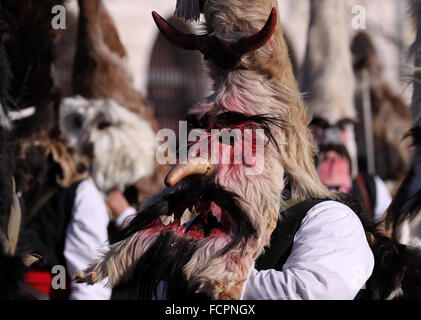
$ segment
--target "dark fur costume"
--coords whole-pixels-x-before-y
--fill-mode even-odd
[[[405,217],[412,218],[421,210],[421,188],[411,194],[409,188],[417,177],[416,177],[414,168],[412,167],[409,171],[397,192],[387,212],[385,221],[386,225],[386,229],[392,229],[392,237],[396,238],[396,229],[398,225],[398,220],[407,218]],[[412,137],[415,152],[420,152],[421,148],[421,127],[415,127],[408,132],[408,136]]]
[[[4,124],[10,121],[7,117],[7,112],[15,106],[12,100],[9,95],[10,83],[12,77],[12,73],[10,69],[9,61],[5,47],[3,41],[4,36],[5,38],[4,27],[1,17],[1,12],[2,8],[0,2],[0,76],[0,102],[2,110],[0,116],[0,125],[6,125]]]
[[[367,289],[362,291],[358,298],[363,299],[383,300],[388,298],[394,300],[408,300],[421,299],[421,250],[403,245],[394,240],[376,232],[374,233],[375,241],[371,247],[375,258],[375,266],[372,274],[366,285]],[[393,291],[397,294],[390,297]]]
[[[12,180],[14,168],[13,150],[9,142],[10,138],[10,133],[5,127],[9,120],[7,115],[8,111],[13,108],[13,104],[9,95],[10,83],[12,76],[10,68],[9,61],[3,42],[5,35],[4,31],[5,27],[2,17],[2,2],[0,2],[0,109],[0,118],[0,156],[0,233],[6,236],[10,210],[13,200]],[[18,298],[20,295],[20,287],[23,280],[23,273],[24,267],[22,261],[19,257],[15,257],[5,254],[2,244],[0,242],[0,300],[6,300]]]
[[[342,202],[351,208],[359,216],[367,235],[375,260],[375,265],[371,276],[367,282],[365,290],[361,290],[356,299],[373,300],[383,300],[387,299],[398,300],[404,300],[421,299],[421,250],[401,244],[394,240],[387,237],[380,232],[378,226],[369,221],[364,214],[360,204],[349,196],[344,194],[341,197]],[[394,291],[397,295],[390,296]]]
[[[11,206],[13,201],[13,194],[12,181],[14,169],[13,149],[9,141],[9,133],[7,130],[0,126],[0,233],[6,236]],[[24,266],[22,260],[19,256],[14,256],[6,255],[0,242],[0,300],[15,299],[21,297],[21,286],[23,279]],[[0,90],[1,92],[2,101],[8,100],[6,99],[4,94],[6,91]],[[3,75],[5,79],[7,77],[3,72],[1,75]],[[5,81],[4,79],[2,86],[5,82]]]
[[[57,97],[54,92],[54,85],[51,75],[51,66],[54,60],[54,52],[53,47],[57,33],[51,26],[52,15],[50,10],[53,6],[65,2],[60,0],[55,1],[51,0],[36,1],[28,0],[0,0],[0,100],[3,116],[7,116],[8,111],[15,109],[23,109],[32,106],[36,106],[36,114],[27,119],[14,122],[10,133],[4,127],[0,128],[0,230],[4,233],[7,229],[11,205],[13,197],[12,186],[12,178],[15,172],[20,172],[19,177],[25,177],[29,164],[21,159],[15,159],[15,145],[21,144],[28,138],[32,138],[36,132],[53,130],[56,123],[54,108]],[[22,298],[21,285],[23,281],[24,265],[20,255],[10,256],[0,250],[0,299],[11,299]],[[16,182],[20,188],[24,179],[18,178]],[[39,176],[42,171],[34,170]]]
[[[0,252],[0,300],[5,300],[18,299],[22,298],[21,290],[21,286],[23,282],[23,274],[25,269],[21,258],[16,256],[11,256],[5,255]]]
[[[7,132],[2,128],[0,128],[0,230],[5,233],[11,206],[13,200],[12,185],[12,179],[14,167],[12,156],[11,148],[7,140]]]
[[[54,45],[60,31],[54,30],[51,25],[52,17],[51,10],[53,6],[63,4],[64,0],[45,0],[41,1],[25,0],[1,0],[1,9],[0,24],[2,32],[1,40],[7,54],[9,64],[14,76],[10,82],[10,95],[19,109],[36,106],[36,114],[28,119],[15,123],[15,135],[30,136],[32,132],[38,131],[42,128],[52,130],[55,124],[57,95],[54,88],[54,83],[51,74],[51,66],[55,58]]]
[[[120,288],[124,288],[130,292],[130,298],[143,299],[150,299],[158,293],[159,279],[171,280],[167,288],[168,299],[181,299],[185,300],[208,299],[205,295],[195,293],[192,289],[188,290],[186,280],[182,272],[183,267],[187,263],[198,248],[198,240],[181,237],[171,231],[160,233],[159,237],[150,247],[136,264],[133,276],[130,280],[120,284]],[[153,221],[161,215],[176,210],[179,203],[186,199],[186,195],[191,199],[199,199],[205,201],[213,201],[230,212],[230,218],[237,222],[235,236],[218,254],[224,255],[247,238],[256,236],[256,232],[247,215],[237,204],[237,196],[225,190],[214,184],[209,184],[194,176],[183,178],[174,189],[152,205],[146,206],[130,223],[122,232],[121,239],[127,238],[139,231],[150,228]],[[213,216],[209,215],[207,219],[207,224],[217,223],[215,219],[212,223]]]

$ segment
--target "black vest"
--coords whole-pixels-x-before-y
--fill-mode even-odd
[[[42,204],[40,208],[27,224],[23,232],[23,242],[24,250],[38,253],[44,258],[32,266],[36,269],[46,269],[51,270],[52,266],[57,265],[61,265],[66,266],[64,255],[64,249],[66,234],[66,230],[70,221],[77,188],[80,182],[76,182],[67,188],[63,188],[55,186],[42,187],[34,193],[26,196],[26,201],[28,212],[37,205],[39,200],[48,193],[52,192],[46,203]]]
[[[255,267],[258,271],[272,269],[282,272],[282,268],[291,253],[294,240],[294,237],[301,225],[301,222],[310,209],[320,203],[332,199],[308,199],[297,204],[280,213],[277,225],[271,236],[270,247],[256,260]],[[363,211],[358,202],[350,197],[345,195],[341,196],[341,203],[348,205],[364,224]],[[365,299],[365,290],[361,289],[355,298],[355,300],[360,300]]]
[[[291,252],[295,235],[300,227],[302,220],[310,209],[319,203],[327,200],[325,199],[310,199],[299,203],[280,213],[277,225],[271,236],[270,247],[256,260],[255,267],[258,271],[262,270],[273,269],[280,271],[288,258]]]
[[[352,188],[349,193],[354,199],[358,200],[363,208],[367,218],[373,221],[375,213],[374,212],[377,201],[377,192],[376,187],[375,180],[374,176],[364,173],[358,173],[358,175],[352,182]]]

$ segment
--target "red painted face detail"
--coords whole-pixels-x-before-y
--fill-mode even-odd
[[[200,157],[202,151],[212,155],[212,162],[218,166],[228,166],[234,168],[239,166],[242,167],[246,166],[251,167],[255,165],[257,153],[257,143],[264,143],[264,139],[260,142],[257,138],[256,130],[259,129],[248,125],[241,125],[223,129],[213,128],[205,129],[197,140],[197,142],[191,142],[189,145],[189,154],[194,157]],[[211,131],[214,129],[218,129],[217,133]]]

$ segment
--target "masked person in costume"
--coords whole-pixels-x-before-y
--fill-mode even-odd
[[[124,176],[118,176],[119,164],[110,170],[110,166],[98,169],[97,158],[92,159],[91,154],[90,136],[81,134],[81,126],[93,128],[97,143],[104,142],[101,138],[111,130],[118,136],[120,127],[129,127],[120,135],[120,139],[130,140],[134,131],[148,133],[152,132],[148,137],[154,137],[150,124],[125,109],[110,99],[98,101],[90,104],[86,98],[71,98],[60,101],[66,91],[82,94],[93,94],[88,98],[100,98],[103,92],[124,101],[127,106],[137,110],[143,106],[139,101],[144,102],[137,92],[125,90],[124,85],[132,79],[125,77],[128,70],[122,70],[115,66],[125,66],[116,60],[117,51],[123,61],[125,53],[120,43],[114,25],[101,1],[80,1],[79,26],[74,45],[77,57],[73,74],[75,83],[70,90],[61,86],[59,74],[69,72],[60,68],[59,58],[50,53],[60,51],[59,40],[70,42],[72,30],[51,33],[51,18],[43,5],[27,6],[28,10],[41,10],[46,21],[34,21],[38,23],[47,21],[45,44],[50,46],[45,51],[49,53],[47,72],[40,73],[39,84],[48,79],[50,91],[45,96],[51,100],[54,96],[53,111],[45,113],[51,117],[42,119],[45,123],[53,128],[49,130],[42,126],[37,129],[37,134],[23,141],[20,150],[22,181],[29,185],[22,190],[28,213],[24,223],[26,240],[22,245],[39,253],[42,257],[26,275],[26,281],[44,294],[34,298],[69,299],[110,299],[112,289],[105,286],[106,281],[92,287],[70,281],[78,270],[87,266],[94,258],[97,250],[108,244],[107,227],[109,223],[109,215],[102,195],[97,187],[106,188],[122,187],[127,181],[121,181],[129,175],[131,179],[140,179],[139,174],[149,173],[151,165],[147,168],[147,164],[154,154],[154,148],[149,152],[152,156],[144,157],[144,166],[136,169],[129,167],[132,171]],[[68,277],[57,289],[52,288],[52,268],[58,265],[64,266]],[[122,76],[118,80],[105,71]],[[76,133],[68,134],[74,126],[78,129]],[[107,149],[108,160],[113,158],[111,152]],[[39,33],[34,32],[36,37],[45,34],[36,29]],[[78,114],[73,114],[71,107],[77,108]],[[88,173],[94,171],[93,178],[88,178]],[[124,145],[119,148],[120,155],[122,150],[128,146]],[[40,117],[39,107],[34,115]],[[138,156],[140,151],[136,151],[133,157]],[[41,106],[49,104],[44,100]],[[110,165],[117,165],[114,160]],[[28,85],[31,90],[34,84]],[[85,91],[81,92],[80,85]]]
[[[407,249],[378,234],[369,224],[363,223],[358,206],[350,200],[336,201],[339,197],[329,193],[318,178],[313,160],[316,150],[312,144],[306,114],[293,74],[277,13],[277,1],[199,0],[192,8],[189,1],[179,1],[177,14],[192,19],[199,17],[195,9],[204,12],[207,34],[197,36],[181,34],[154,11],[153,17],[160,30],[169,41],[183,49],[201,51],[207,61],[214,84],[213,93],[205,102],[193,108],[188,118],[191,130],[201,139],[192,145],[187,159],[174,167],[165,178],[167,188],[148,202],[124,229],[124,239],[110,247],[105,254],[77,276],[78,281],[94,284],[108,276],[111,285],[124,283],[133,290],[133,297],[143,299],[163,298],[172,299],[352,299],[358,296],[386,299],[407,274],[377,276],[384,272],[382,265],[374,266],[374,260],[383,257],[385,247],[396,249],[385,260],[386,264]],[[220,130],[230,130],[234,139],[226,141]],[[224,152],[229,160],[241,156],[234,161],[219,161]],[[359,291],[367,281],[368,290],[362,296]],[[254,161],[247,161],[246,153],[255,155]],[[407,294],[407,289],[401,286],[401,296]]]
[[[110,242],[118,238],[119,228],[125,216],[135,214],[136,210],[129,205],[137,205],[164,186],[161,166],[157,165],[155,158],[156,144],[155,132],[158,128],[157,123],[152,115],[149,104],[136,89],[127,61],[127,54],[112,20],[101,0],[78,0],[80,9],[77,42],[72,68],[73,76],[71,96],[63,99],[60,105],[60,127],[66,142],[66,146],[74,151],[74,158],[88,157],[91,162],[89,174],[102,194],[108,201],[112,221],[109,227]],[[126,201],[124,209],[116,213],[113,198],[116,194],[122,197],[126,189],[133,190],[130,204]]]
[[[370,117],[369,113],[364,115],[364,108],[371,109],[373,148],[373,159],[369,160],[376,170],[376,174],[388,184],[389,188],[395,190],[405,175],[410,158],[409,140],[403,139],[411,126],[411,119],[409,107],[400,95],[396,94],[385,78],[382,68],[382,63],[371,35],[367,32],[359,32],[352,38],[351,49],[353,56],[353,67],[356,80],[356,92],[355,99],[357,112],[360,116],[360,120],[356,125],[355,130],[359,159],[370,158],[367,152],[368,148],[365,136],[365,128],[367,119],[363,119],[362,115],[366,118]],[[365,165],[360,160],[360,164]]]
[[[88,181],[83,181],[84,175],[77,169],[68,152],[61,142],[57,128],[57,107],[58,95],[51,72],[54,59],[54,44],[60,34],[51,28],[51,8],[55,5],[62,4],[62,1],[44,1],[38,4],[31,1],[6,1],[1,1],[0,32],[0,72],[1,76],[0,87],[1,121],[3,126],[7,127],[7,140],[2,140],[2,201],[0,225],[1,250],[2,264],[0,289],[2,298],[26,299],[46,299],[53,298],[52,281],[52,267],[57,264],[66,265],[63,249],[66,237],[65,225],[74,226],[78,223],[69,222],[74,201],[70,200],[69,194],[80,199],[82,192],[76,192],[90,185]],[[64,277],[61,290],[56,297],[68,295],[71,285]],[[87,292],[95,292],[99,285],[90,288],[73,282],[74,287],[85,288]],[[101,214],[101,206],[91,206],[90,210],[96,210],[92,215]],[[94,247],[90,254],[91,259],[101,245]],[[90,193],[88,203],[95,203],[95,197]],[[40,197],[51,186],[48,196]],[[99,197],[101,203],[106,214],[104,201]],[[106,241],[106,237],[102,237],[101,242]],[[91,184],[93,189],[99,194],[95,187]],[[79,247],[80,251],[88,249]],[[79,211],[80,207],[72,211]]]
[[[22,257],[16,254],[16,250],[19,239],[22,217],[21,205],[16,192],[16,185],[14,175],[14,165],[15,161],[10,137],[11,133],[12,123],[8,112],[15,111],[14,104],[10,96],[10,84],[12,76],[8,57],[3,39],[4,32],[2,4],[0,4],[0,46],[0,300],[16,299],[21,297],[24,271],[24,265]]]
[[[316,0],[310,2],[310,21],[305,61],[301,76],[301,90],[306,98],[306,104],[313,119],[310,125],[314,142],[318,147],[320,151],[316,158],[317,170],[321,181],[329,190],[334,192],[339,191],[349,193],[361,202],[369,217],[378,223],[392,200],[384,182],[377,176],[359,172],[354,126],[357,120],[357,115],[354,101],[355,81],[352,65],[350,46],[345,15],[346,10],[344,1],[320,1]],[[331,28],[333,23],[336,28]]]

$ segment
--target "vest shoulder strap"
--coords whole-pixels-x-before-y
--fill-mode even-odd
[[[255,268],[260,271],[260,270],[275,269],[281,271],[283,266],[290,254],[293,245],[294,237],[301,225],[301,222],[309,210],[317,204],[331,199],[308,199],[297,204],[280,213],[277,225],[271,236],[270,246],[266,248],[264,252],[256,261]]]
[[[365,213],[369,219],[373,220],[374,216],[374,211],[376,204],[377,199],[376,190],[376,186],[374,176],[363,173],[358,173],[358,174],[354,181],[353,180],[353,185],[352,189],[350,193],[354,198],[359,200],[363,205],[365,209]]]

